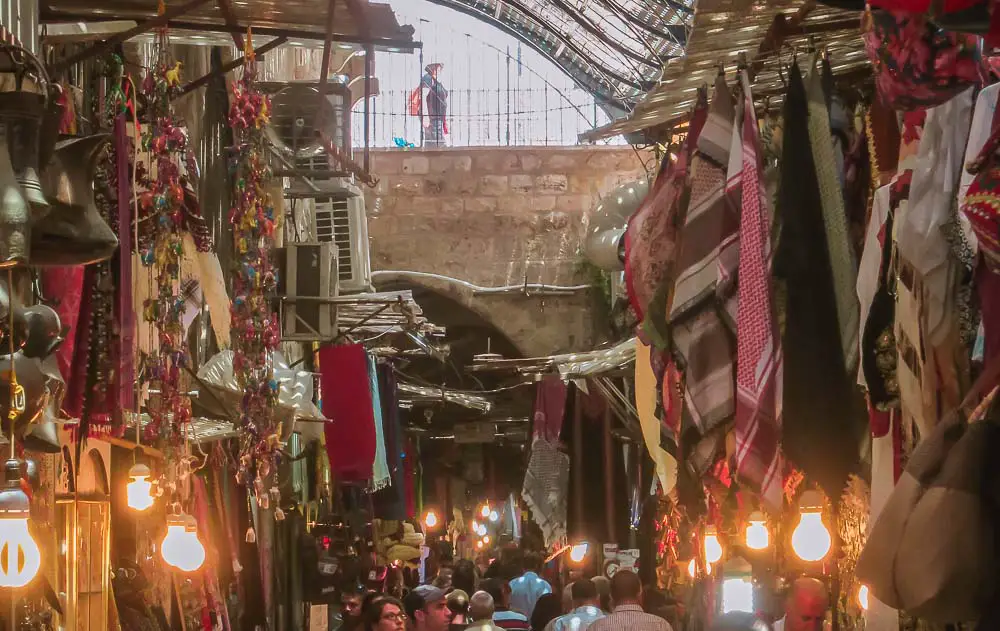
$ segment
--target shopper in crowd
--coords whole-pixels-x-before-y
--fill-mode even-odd
[[[503,631],[493,621],[493,617],[495,613],[495,606],[493,597],[488,593],[484,591],[479,591],[474,593],[470,599],[469,616],[472,620],[471,624],[467,627],[467,631]]]
[[[600,608],[606,613],[610,613],[611,609],[610,580],[605,576],[602,575],[593,577],[592,579],[597,588],[599,596]]]
[[[636,573],[626,570],[617,571],[611,581],[611,595],[613,610],[611,614],[590,624],[589,631],[672,631],[670,624],[661,617],[644,612],[641,605],[642,595],[642,582]]]
[[[362,605],[366,592],[362,586],[358,585],[350,585],[341,591],[341,620],[340,631],[358,631],[363,623],[362,616]]]
[[[475,565],[471,560],[463,559],[455,563],[452,579],[452,584],[453,588],[462,590],[468,594],[474,594],[477,590],[477,574]]]
[[[599,595],[597,587],[594,581],[590,579],[582,579],[574,582],[567,587],[571,595],[571,606],[566,614],[551,621],[544,631],[585,631],[592,623],[606,616],[599,606]]]
[[[712,626],[710,631],[769,631],[770,627],[764,622],[756,618],[753,614],[741,612],[732,612],[719,617]]]
[[[512,569],[515,573],[515,577],[510,581],[511,595],[511,609],[524,615],[529,618],[531,617],[538,599],[543,595],[552,593],[551,585],[537,574],[541,570],[542,558],[538,553],[528,552],[514,562]]]
[[[446,595],[446,601],[452,616],[451,622],[449,626],[449,631],[463,631],[469,624],[469,596],[464,590],[458,589],[453,589]]]
[[[448,631],[452,616],[447,604],[445,592],[441,589],[432,585],[421,585],[409,592],[404,600],[404,606],[412,626],[412,631]]]
[[[480,588],[491,595],[494,601],[495,609],[493,620],[496,625],[502,628],[514,631],[527,631],[530,627],[527,616],[519,612],[512,611],[510,607],[511,589],[508,581],[501,578],[491,578],[483,581]]]
[[[363,609],[362,618],[364,631],[404,631],[406,627],[407,617],[402,603],[394,597],[383,595],[378,595],[369,601]]]
[[[529,620],[532,631],[543,631],[551,621],[558,617],[564,612],[558,595],[550,593],[546,593],[539,597]]]
[[[774,631],[823,631],[829,606],[829,597],[825,584],[816,578],[801,577],[794,582],[789,590],[785,602],[785,616],[774,624]]]

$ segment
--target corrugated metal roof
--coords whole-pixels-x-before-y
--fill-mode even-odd
[[[835,75],[853,74],[869,66],[861,37],[859,13],[805,3],[801,0],[699,0],[684,56],[669,63],[655,88],[646,94],[629,116],[581,135],[581,140],[590,141],[641,131],[651,127],[683,121],[690,112],[700,87],[712,83],[721,64],[731,73],[736,67],[740,53],[745,53],[755,68],[754,95],[773,95],[772,103],[780,102],[784,82],[782,68],[789,64],[796,49],[804,50],[811,44],[828,50]],[[757,53],[776,20],[786,24],[798,12],[802,19],[791,31],[777,52]]]

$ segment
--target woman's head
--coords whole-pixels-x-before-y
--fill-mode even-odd
[[[559,596],[552,593],[541,595],[537,601],[530,620],[531,628],[535,631],[542,631],[550,621],[562,614],[562,607]]]
[[[401,602],[395,598],[388,596],[378,596],[367,603],[363,613],[365,631],[404,631],[406,627],[406,613]]]
[[[475,565],[471,560],[463,559],[455,563],[452,579],[452,587],[463,591],[471,595],[477,591],[477,574]]]

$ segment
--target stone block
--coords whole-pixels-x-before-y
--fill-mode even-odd
[[[480,195],[493,196],[506,195],[509,191],[509,178],[505,175],[485,175],[480,178],[479,185],[479,191]]]
[[[420,195],[422,196],[416,196],[409,200],[403,203],[403,208],[407,208],[411,212],[415,214],[433,214],[439,210],[441,201],[439,197]]]
[[[557,196],[555,203],[555,209],[561,212],[584,214],[592,210],[594,203],[594,198],[588,195],[566,194]]]
[[[471,171],[473,162],[472,157],[468,155],[458,156],[453,158],[453,162],[452,169],[457,172],[462,172],[467,173]]]
[[[535,177],[535,183],[536,189],[541,192],[562,193],[568,190],[569,187],[568,176],[560,174],[545,174]]]
[[[459,217],[463,215],[465,208],[465,204],[461,198],[449,198],[440,199],[440,206],[439,211],[440,215],[450,217]]]
[[[399,174],[401,171],[401,162],[406,153],[397,151],[371,151],[371,169],[374,174],[378,176]]]
[[[579,155],[574,153],[555,153],[546,157],[545,164],[546,170],[561,172],[566,172],[574,170],[580,164]]]
[[[543,211],[547,212],[555,210],[556,206],[556,196],[550,195],[538,195],[530,197],[531,210],[536,211]]]
[[[527,174],[515,174],[510,176],[509,185],[511,192],[521,194],[529,193],[534,187],[534,177]]]
[[[488,174],[499,171],[502,155],[495,150],[485,150],[472,153],[472,167],[475,172]]]
[[[400,175],[389,179],[389,196],[408,197],[421,194],[424,189],[424,178],[416,176]]]
[[[521,162],[520,157],[516,151],[511,149],[496,149],[500,154],[499,164],[498,166],[500,171],[506,173],[515,173],[521,171]]]
[[[471,195],[475,193],[477,188],[477,179],[467,174],[455,173],[448,176],[445,185],[445,190],[452,194],[461,195]]]
[[[428,157],[420,155],[410,155],[403,159],[401,170],[402,174],[415,175],[425,175],[429,173],[430,169],[430,161]]]
[[[541,158],[533,154],[524,154],[520,156],[521,170],[524,172],[533,172],[538,171],[542,163]]]
[[[619,162],[618,152],[601,150],[590,154],[585,163],[587,169],[593,171],[606,173],[614,170],[618,168]]]
[[[446,191],[447,187],[445,178],[441,177],[432,177],[424,180],[423,189],[424,194],[429,195],[441,195]]]
[[[520,195],[511,194],[502,196],[497,199],[498,204],[497,208],[498,212],[513,215],[519,215],[529,212],[531,207],[531,197],[523,194]]]
[[[492,213],[496,211],[498,206],[498,198],[494,197],[468,197],[464,199],[464,210],[468,213]]]

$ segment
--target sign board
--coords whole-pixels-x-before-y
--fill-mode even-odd
[[[616,572],[623,570],[634,572],[638,572],[637,565],[640,553],[638,549],[632,549],[620,550],[617,544],[604,544],[603,549],[604,562],[603,565],[603,574],[609,578],[613,577]]]

